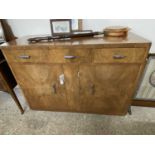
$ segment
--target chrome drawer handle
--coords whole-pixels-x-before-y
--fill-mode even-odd
[[[22,59],[30,59],[30,56],[26,55],[20,55],[19,58]]]
[[[63,57],[66,59],[74,59],[78,57],[76,56],[67,55]]]
[[[117,54],[119,55],[114,55],[113,58],[116,59],[123,59],[127,56],[121,55]]]

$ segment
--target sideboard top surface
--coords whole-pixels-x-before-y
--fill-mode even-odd
[[[20,38],[7,43],[2,44],[0,47],[1,49],[10,48],[22,48],[45,47],[58,48],[63,47],[61,48],[68,47],[107,47],[145,47],[149,47],[151,46],[151,42],[148,40],[135,34],[130,32],[127,37],[124,38],[120,37],[105,37],[102,35],[92,37],[82,38],[71,39],[58,41],[58,40],[53,41],[49,42],[30,43],[26,40],[29,38],[34,37],[38,37],[36,36],[30,36],[22,37]]]

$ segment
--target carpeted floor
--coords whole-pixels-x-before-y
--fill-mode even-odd
[[[19,88],[16,88],[15,90],[19,98],[23,105],[26,110],[24,115],[21,115],[18,109],[10,95],[4,92],[0,92],[0,134],[4,135],[17,134],[26,134],[33,135],[31,134],[52,135],[81,135],[113,135],[120,134],[118,135],[131,134],[136,134],[140,135],[147,134],[155,134],[155,108],[132,107],[132,112],[133,112],[132,116],[128,115],[122,117],[118,116],[110,116],[90,114],[68,113],[53,112],[35,111],[30,110],[27,105],[21,93]]]

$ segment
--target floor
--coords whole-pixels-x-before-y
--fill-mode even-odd
[[[29,109],[23,97],[19,88],[16,88],[15,91],[19,98],[22,103],[25,110],[25,114],[21,115],[18,109],[9,94],[0,91],[0,135],[9,135],[11,134],[18,135],[24,134],[33,135],[39,134],[40,135],[96,135],[132,135],[141,135],[145,134],[149,135],[151,134],[155,135],[155,108],[132,107],[132,115],[120,116],[111,116],[91,114],[67,113],[53,112],[37,111],[33,111]]]

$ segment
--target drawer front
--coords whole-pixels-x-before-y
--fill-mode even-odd
[[[40,62],[41,60],[41,53],[45,51],[42,49],[34,49],[32,50],[14,50],[6,51],[5,54],[6,57],[9,62]]]
[[[93,56],[94,54],[93,62],[96,63],[141,63],[145,61],[146,54],[145,49],[141,48],[110,48],[112,49],[108,48],[110,49],[96,49],[92,50]]]
[[[25,62],[42,63],[67,63],[84,62],[91,62],[91,53],[89,49],[48,49],[34,49],[32,50],[13,50],[5,52],[5,54],[9,62]]]
[[[87,62],[91,62],[92,58],[91,60],[91,54],[89,49],[49,49],[49,50],[43,53],[42,54],[42,61],[44,61],[50,63],[73,63],[77,62],[78,63],[82,62],[83,63]]]

